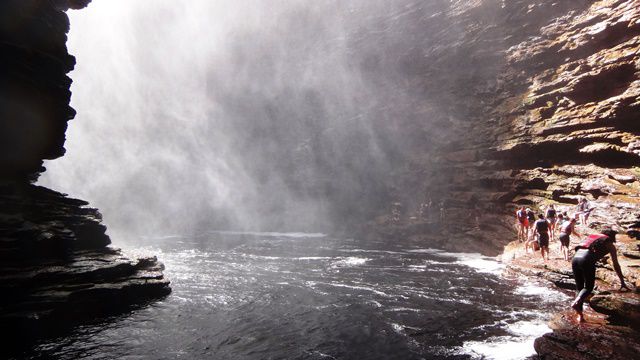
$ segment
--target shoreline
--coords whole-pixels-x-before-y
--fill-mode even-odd
[[[637,241],[626,235],[619,235],[617,244],[619,259],[623,273],[632,290],[624,292],[619,292],[619,281],[609,262],[605,265],[600,263],[596,272],[596,288],[589,305],[585,307],[586,323],[578,323],[575,318],[575,314],[567,302],[566,309],[556,313],[548,324],[552,331],[543,335],[535,340],[534,347],[540,359],[631,359],[640,352],[640,295],[637,290],[640,283],[640,259],[633,257],[632,249]],[[553,239],[550,244],[550,260],[545,262],[538,252],[524,253],[524,244],[514,241],[505,246],[503,253],[496,258],[505,265],[505,272],[509,274],[521,275],[526,278],[546,282],[551,288],[575,297],[575,284],[572,276],[571,263],[563,260],[559,251],[559,242]],[[571,244],[573,248],[580,240],[574,236]]]

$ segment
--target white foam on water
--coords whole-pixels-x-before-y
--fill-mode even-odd
[[[404,334],[404,327],[401,325],[396,323],[392,323],[390,324],[392,328],[396,333],[400,334]]]
[[[531,337],[533,333],[536,338],[552,330],[550,328],[545,321],[540,320],[538,321],[522,321],[511,324],[507,326],[507,331],[512,334],[518,336],[522,336]]]
[[[422,312],[425,310],[423,309],[419,309],[403,307],[397,307],[399,308],[394,308],[386,310],[386,311],[391,312],[413,312],[417,313]]]
[[[417,249],[409,250],[406,252],[413,253],[426,253],[430,254],[443,253],[444,251],[439,249],[425,248],[420,248],[422,249]]]
[[[478,253],[462,253],[448,252],[440,249],[424,248],[414,249],[406,251],[409,253],[419,253],[432,254],[441,257],[446,257],[456,259],[453,263],[467,266],[473,268],[479,272],[500,275],[506,266],[499,262],[494,258],[485,256]],[[426,260],[426,264],[443,265],[449,265],[449,262],[441,262],[433,260]]]
[[[268,256],[263,255],[245,254],[241,254],[240,256],[244,258],[256,259],[269,260],[278,260],[283,259],[282,257]]]
[[[570,297],[558,291],[556,291],[548,287],[544,286],[534,283],[526,283],[517,287],[514,292],[517,294],[531,296],[538,296],[543,300],[549,302],[560,302],[567,301]]]
[[[374,253],[393,254],[406,254],[406,252],[402,252],[385,250],[365,249],[341,249],[340,252],[352,253],[354,252],[359,253],[363,252],[370,253]]]
[[[351,257],[347,257],[345,258],[340,258],[336,261],[331,264],[331,267],[335,268],[336,267],[347,267],[363,265],[368,261],[372,259],[367,258]]]
[[[535,339],[552,330],[540,319],[535,321],[521,321],[507,326],[507,331],[514,336],[507,336],[493,337],[483,341],[470,341],[464,343],[460,352],[485,359],[502,360],[519,360],[535,354],[534,343]]]
[[[481,273],[488,273],[498,275],[502,274],[505,266],[494,258],[477,253],[459,253],[439,251],[431,252],[437,256],[450,257],[456,259],[455,263],[470,267]]]
[[[319,282],[313,284],[319,284],[336,287],[345,288],[356,290],[361,290],[368,291],[387,298],[392,298],[401,297],[401,295],[394,296],[367,286],[362,286],[350,285],[339,283],[329,283]]]

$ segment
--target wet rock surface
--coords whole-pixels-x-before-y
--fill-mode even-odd
[[[590,233],[612,226],[631,238],[618,244],[628,282],[638,284],[639,250],[640,220],[640,127],[636,121],[640,115],[640,0],[566,1],[487,1],[453,3],[452,10],[439,19],[442,33],[435,33],[434,48],[424,51],[436,70],[424,74],[423,80],[431,101],[450,105],[449,116],[438,124],[456,130],[447,134],[450,142],[433,146],[427,151],[416,148],[416,155],[408,162],[405,172],[395,174],[397,186],[394,202],[400,206],[389,205],[377,219],[368,223],[368,232],[375,235],[421,236],[435,247],[497,255],[503,252],[505,244],[516,237],[515,212],[520,206],[529,207],[537,214],[551,204],[572,216],[576,213],[578,200],[586,197],[592,210],[586,224],[580,224],[579,232]],[[637,354],[638,338],[605,321],[601,326],[585,330],[570,322],[558,327],[552,336],[545,336],[537,347],[544,358],[599,358],[580,349],[571,353],[572,346],[553,344],[550,339],[577,336],[574,341],[587,344],[601,332],[604,344],[609,337],[617,337],[608,350],[622,344],[633,350],[622,354]],[[530,262],[512,261],[508,267],[528,276],[541,277],[562,289],[572,289],[571,267],[563,262],[537,263],[535,255]],[[636,318],[635,294],[595,297],[594,307],[617,318]],[[599,269],[601,281],[615,285],[617,278],[610,265]],[[421,234],[411,232],[416,221],[430,223],[430,232]],[[420,211],[424,204],[431,204],[427,216]],[[507,247],[504,252],[509,257],[515,254]]]
[[[630,237],[618,235],[618,257],[626,283],[634,290],[630,291],[619,291],[619,280],[612,267],[610,260],[607,256],[598,265],[596,272],[596,287],[593,295],[585,308],[586,323],[578,323],[574,312],[567,306],[567,311],[557,315],[549,325],[554,331],[535,340],[535,348],[542,359],[633,359],[640,348],[640,292],[636,289],[640,278],[640,260],[620,254],[624,249],[637,246],[639,241]],[[550,244],[551,253],[550,260],[544,262],[538,252],[525,252],[523,243],[515,241],[507,246],[501,260],[507,264],[507,271],[548,281],[552,285],[575,297],[575,284],[571,268],[571,263],[563,260],[559,250],[559,243],[557,239]],[[580,238],[574,237],[570,246],[575,246],[580,242]],[[578,229],[586,232],[590,229]]]
[[[30,185],[6,184],[0,187],[0,276],[0,330],[10,338],[6,351],[25,346],[40,336],[50,336],[69,329],[75,325],[131,309],[154,299],[160,298],[170,293],[169,281],[163,277],[163,267],[155,257],[130,258],[122,254],[119,250],[109,247],[110,239],[105,233],[106,227],[101,224],[101,217],[97,210],[86,207],[87,203],[41,187]]]
[[[163,266],[153,257],[131,258],[112,248],[99,212],[82,200],[75,199],[32,183],[44,169],[42,165],[44,159],[54,159],[63,155],[67,123],[76,113],[69,105],[71,80],[66,74],[74,68],[75,58],[67,53],[66,43],[69,21],[64,10],[84,8],[91,0],[3,0],[0,4],[0,124],[0,295],[0,331],[3,335],[3,346],[0,357],[26,346],[39,337],[51,336],[79,324],[93,321],[101,317],[122,312],[167,295],[170,291],[169,282],[162,275]]]
[[[592,317],[588,323],[578,324],[572,318],[573,314],[567,312],[559,314],[551,321],[550,326],[554,331],[536,339],[534,346],[541,359],[549,359],[593,360],[598,359],[635,359],[640,349],[638,342],[638,333],[629,327],[608,324],[604,319],[597,317]]]

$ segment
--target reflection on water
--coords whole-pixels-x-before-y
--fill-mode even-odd
[[[214,232],[192,237],[171,236],[139,239],[140,246],[124,250],[156,253],[166,265],[166,276],[172,280],[173,293],[166,299],[134,312],[110,319],[104,323],[81,327],[65,337],[42,342],[26,358],[92,359],[199,359],[464,359],[486,358],[505,359],[521,359],[533,353],[532,340],[548,330],[544,321],[565,296],[539,286],[499,277],[503,265],[477,254],[458,254],[429,249],[408,241],[389,244],[334,238],[318,234]]]

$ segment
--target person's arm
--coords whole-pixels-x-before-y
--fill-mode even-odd
[[[581,238],[582,236],[582,235],[578,233],[575,229],[575,226],[572,226],[571,228],[571,232],[575,235]]]
[[[625,289],[629,289],[626,285],[617,257],[617,251],[615,246],[612,242],[609,245],[609,250],[614,269],[620,280],[621,284],[620,290]]]

